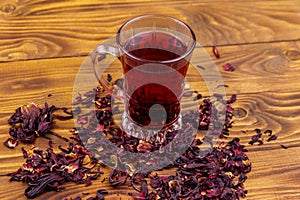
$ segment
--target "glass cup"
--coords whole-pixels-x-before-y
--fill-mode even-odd
[[[188,68],[190,59],[196,43],[195,35],[189,26],[180,20],[168,16],[156,15],[144,15],[132,19],[123,24],[118,31],[116,37],[116,46],[108,44],[103,44],[97,47],[96,53],[96,57],[103,54],[110,54],[115,56],[121,61],[124,78],[124,111],[122,119],[122,129],[128,134],[153,142],[163,142],[167,132],[177,130],[181,128],[182,122],[180,102],[184,88],[184,81]],[[105,85],[100,79],[101,85]]]

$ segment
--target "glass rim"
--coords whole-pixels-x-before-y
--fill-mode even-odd
[[[145,14],[147,15],[141,15],[133,18],[125,22],[119,29],[117,33],[116,40],[117,43],[120,49],[127,55],[132,58],[141,62],[145,62],[158,63],[164,64],[176,62],[185,58],[190,54],[191,54],[194,49],[196,45],[196,37],[192,29],[184,22],[176,18],[165,15],[149,14]],[[124,27],[133,22],[144,18],[149,18],[151,17],[158,17],[168,19],[178,23],[185,27],[190,33],[191,35],[192,43],[187,49],[185,52],[185,53],[174,59],[166,60],[163,61],[151,60],[144,59],[136,56],[127,51],[125,47],[120,43],[120,36],[122,31]]]

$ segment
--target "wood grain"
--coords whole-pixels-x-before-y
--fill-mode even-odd
[[[300,74],[299,41],[284,42],[261,44],[253,44],[234,46],[220,46],[221,59],[214,59],[210,46],[205,49],[209,55],[211,55],[220,71],[224,83],[229,86],[226,91],[228,95],[235,93],[238,94],[238,101],[233,105],[236,113],[235,123],[229,139],[235,137],[239,137],[249,150],[248,154],[253,164],[253,168],[246,183],[246,188],[250,191],[246,199],[295,199],[299,196],[300,186],[298,179],[299,175],[299,167],[300,134],[299,130],[300,94],[300,86],[299,82]],[[9,128],[6,121],[17,107],[32,101],[42,105],[45,101],[58,106],[72,105],[72,91],[76,73],[86,56],[79,57],[21,61],[0,63],[0,141],[4,141],[8,136],[7,132]],[[111,193],[106,199],[131,199],[127,192],[133,192],[128,185],[112,188],[107,181],[101,184],[101,180],[109,175],[110,169],[103,168],[104,174],[91,187],[81,187],[83,185],[67,184],[66,189],[60,192],[52,192],[44,194],[36,199],[53,199],[74,198],[78,196],[86,197],[93,196],[98,189],[108,189]],[[23,160],[20,149],[22,145],[13,150],[8,149],[1,145],[0,150],[0,174],[2,175],[17,169],[22,164]],[[23,192],[27,185],[20,183],[8,183],[8,177],[1,176],[0,181],[6,183],[5,188],[0,186],[0,199],[25,199]],[[263,130],[272,129],[278,136],[277,141],[266,142],[262,146],[246,144],[250,141],[256,127]],[[75,125],[72,121],[62,123],[58,121],[55,125],[54,131],[66,136],[70,134],[68,130]],[[195,69],[190,68],[188,79],[197,90],[202,91],[206,84],[198,81]],[[222,69],[222,65],[228,62],[232,63],[237,69],[233,72],[226,72]],[[47,140],[40,138],[33,144],[42,148],[47,148]],[[120,66],[117,61],[108,72],[118,71]],[[54,138],[55,145],[64,144],[60,139]],[[282,149],[279,144],[284,144],[289,149]],[[85,196],[81,193],[89,191],[90,195]],[[32,145],[25,145],[26,150]],[[204,59],[202,65],[208,63]],[[53,96],[47,97],[50,92]],[[241,133],[243,129],[247,133]]]
[[[243,94],[238,96],[238,101],[233,105],[236,110],[245,109],[245,115],[237,115],[234,126],[231,132],[230,138],[237,137],[241,138],[242,143],[246,145],[249,150],[248,154],[253,165],[253,169],[246,183],[246,188],[250,191],[246,199],[283,199],[285,198],[296,199],[300,186],[298,179],[300,158],[299,154],[300,146],[300,139],[299,125],[296,123],[299,119],[300,106],[299,93],[282,93],[278,94],[271,93]],[[90,187],[83,189],[81,185],[67,184],[66,189],[59,193],[52,192],[44,195],[36,199],[56,199],[66,197],[75,197],[85,191],[94,194],[97,189],[101,188],[105,188],[116,194],[122,194],[121,199],[127,199],[126,194],[131,191],[128,185],[122,187],[112,188],[108,185],[107,181],[103,183],[100,182],[103,178],[108,176],[110,170],[104,168],[104,175]],[[18,168],[22,162],[20,147],[19,145],[18,151],[1,147],[1,154],[0,161],[1,165],[0,172],[5,173]],[[254,128],[259,128],[263,130],[272,129],[278,136],[277,141],[265,142],[261,147],[256,144],[252,146],[247,144],[254,132]],[[0,193],[4,198],[8,194],[19,199],[25,199],[19,192],[26,188],[19,183],[10,183],[6,185],[10,189],[5,193]],[[71,123],[66,124],[58,122],[56,124],[56,130],[60,130],[66,136],[68,135],[67,130],[71,127]],[[35,144],[42,148],[47,146],[47,141],[39,138]],[[55,139],[55,144],[63,144],[61,140]],[[284,144],[289,149],[282,149],[279,144]],[[7,181],[8,177],[0,177],[3,182]],[[5,139],[6,135],[1,135],[1,140]],[[242,133],[241,130],[246,130],[246,133]],[[31,148],[28,144],[25,148]],[[113,199],[113,197],[107,199]]]
[[[85,55],[101,42],[110,37],[114,36],[118,28],[127,20],[137,15],[153,13],[169,15],[181,19],[189,24],[195,31],[199,42],[205,46],[270,42],[288,40],[298,40],[300,33],[299,1],[282,0],[278,1],[247,1],[247,5],[242,0],[212,1],[170,1],[166,2],[161,0],[149,1],[109,1],[101,2],[97,0],[79,1],[53,1],[31,0],[15,1],[11,0],[0,4],[0,61],[8,61],[30,59],[64,57]]]
[[[242,143],[246,145],[253,168],[244,187],[249,191],[246,200],[271,200],[300,199],[300,126],[298,122],[300,117],[300,1],[284,0],[248,0],[207,0],[168,1],[158,0],[110,0],[106,1],[90,0],[52,0],[5,0],[0,3],[0,140],[2,144],[8,136],[9,127],[7,120],[17,107],[32,102],[42,105],[46,101],[57,106],[71,107],[74,82],[77,73],[87,54],[103,41],[114,35],[120,25],[128,19],[141,14],[156,13],[170,15],[188,23],[196,33],[199,43],[205,47],[205,52],[198,46],[194,54],[195,64],[207,67],[215,62],[224,83],[229,86],[225,88],[227,95],[237,94],[237,102],[233,104],[235,111],[234,125],[227,141],[234,137],[239,137]],[[16,199],[25,200],[24,191],[27,184],[8,181],[9,177],[3,175],[19,168],[24,161],[20,150],[22,146],[28,149],[34,145],[46,149],[48,141],[39,137],[33,145],[21,145],[12,150],[0,145],[0,183],[0,199],[9,200]],[[111,168],[102,168],[104,174],[88,188],[67,182],[65,191],[51,192],[38,196],[37,200],[55,200],[80,196],[84,199],[94,195],[98,189],[107,189],[110,193],[105,199],[132,199],[127,193],[133,191],[129,184],[118,187],[111,187],[107,181]],[[256,127],[263,130],[270,129],[279,136],[277,140],[268,142],[265,134],[264,145],[248,145]],[[208,88],[196,68],[190,67],[187,79],[193,89],[197,90],[204,95],[208,95]],[[55,121],[54,131],[67,137],[71,135],[68,129],[74,128],[74,122],[72,120],[65,122]],[[108,70],[114,77],[120,74],[120,64],[117,60]],[[234,72],[225,72],[222,67],[226,63],[230,63],[236,68]],[[216,59],[212,52],[212,45],[217,45],[222,58]],[[53,137],[55,146],[65,144],[61,139]],[[214,78],[214,74],[206,68],[206,73],[209,78]],[[173,174],[175,170],[165,170],[161,174]],[[279,145],[285,145],[289,149],[284,149]],[[90,195],[82,195],[87,191]],[[202,51],[205,54],[195,54]],[[103,178],[107,179],[102,183]]]

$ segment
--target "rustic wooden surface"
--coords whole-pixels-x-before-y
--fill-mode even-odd
[[[198,40],[213,57],[210,46],[217,45],[222,57],[214,60],[220,69],[224,83],[230,86],[226,90],[227,94],[238,94],[238,101],[233,105],[237,113],[234,126],[230,137],[239,136],[245,145],[251,137],[254,128],[271,129],[279,136],[277,140],[261,145],[247,146],[253,169],[245,185],[248,190],[247,200],[276,199],[300,199],[300,94],[300,1],[294,0],[225,0],[175,0],[110,0],[106,1],[92,0],[59,1],[33,0],[2,0],[0,4],[0,162],[0,175],[16,170],[22,164],[23,160],[20,149],[23,146],[28,149],[30,145],[19,145],[16,149],[10,150],[2,144],[8,136],[8,119],[17,107],[32,102],[42,104],[46,101],[57,106],[71,106],[73,85],[77,71],[89,52],[104,40],[114,35],[120,25],[128,19],[141,14],[152,13],[166,14],[183,20],[195,30]],[[127,193],[131,191],[127,185],[111,189],[108,182],[101,183],[101,179],[108,176],[109,169],[103,169],[105,173],[89,187],[67,183],[65,191],[45,193],[36,199],[49,199],[54,200],[82,196],[82,192],[90,192],[83,199],[94,195],[98,189],[107,189],[111,192],[106,199],[130,199]],[[24,195],[25,184],[17,182],[9,182],[9,177],[0,176],[0,199],[26,199]],[[74,126],[73,122],[55,123],[55,131],[67,136],[68,130]],[[223,72],[222,65],[229,62],[236,66],[235,72]],[[39,138],[34,145],[42,148],[47,146],[47,140]],[[54,143],[59,144],[61,140],[54,138]],[[281,148],[280,144],[286,145],[288,149]],[[250,130],[245,134],[240,130]],[[50,92],[53,96],[47,97]]]

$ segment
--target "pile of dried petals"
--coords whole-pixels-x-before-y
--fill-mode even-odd
[[[247,192],[244,188],[244,183],[247,179],[246,174],[251,171],[251,163],[246,154],[247,151],[243,145],[241,145],[238,138],[235,138],[226,144],[222,143],[204,156],[199,156],[199,152],[202,149],[196,143],[192,144],[185,154],[180,157],[173,165],[177,170],[175,175],[169,176],[162,176],[157,174],[134,174],[130,176],[125,172],[114,169],[110,176],[110,182],[113,187],[130,181],[132,186],[138,193],[128,193],[136,200],[143,200],[168,199],[177,200],[181,199],[202,200],[224,200],[230,200],[239,199],[246,196]]]
[[[247,178],[246,173],[251,172],[251,164],[245,152],[248,151],[239,142],[239,138],[235,138],[226,144],[222,143],[218,147],[214,147],[213,150],[203,157],[198,157],[200,149],[196,146],[191,146],[187,152],[176,161],[176,165],[178,168],[175,176],[164,177],[155,175],[151,179],[150,185],[154,188],[159,196],[168,199],[238,199],[245,196],[247,192],[244,188],[243,184]]]
[[[46,150],[40,150],[37,148],[33,148],[29,153],[23,149],[23,154],[27,161],[16,172],[8,174],[11,176],[10,181],[21,181],[26,183],[30,186],[25,191],[25,195],[29,198],[33,198],[47,191],[58,191],[64,188],[61,185],[65,182],[74,182],[78,184],[83,184],[90,185],[92,180],[96,179],[101,174],[100,167],[97,160],[91,156],[81,144],[77,143],[78,144],[69,143],[69,147],[66,149],[59,147],[61,152],[55,153],[51,147]]]
[[[37,137],[41,136],[49,139],[46,134],[51,134],[59,137],[68,142],[68,138],[64,138],[50,130],[53,123],[53,119],[54,117],[60,120],[65,120],[73,118],[71,111],[70,113],[66,108],[58,108],[52,105],[50,108],[46,102],[44,108],[40,108],[37,104],[32,103],[28,105],[25,105],[16,109],[14,114],[9,118],[8,122],[12,127],[10,128],[9,133],[13,138],[8,138],[4,143],[8,148],[13,148],[17,145],[19,141],[23,143],[33,143]],[[58,110],[62,110],[67,116],[58,115],[54,115],[53,112]]]
[[[251,171],[251,164],[246,154],[247,150],[240,143],[237,137],[225,145],[222,141],[218,147],[214,147],[204,156],[200,156],[201,146],[203,139],[195,139],[188,149],[185,154],[181,155],[175,163],[166,167],[176,169],[176,175],[168,177],[148,174],[130,174],[126,172],[114,169],[110,175],[109,181],[112,186],[117,186],[130,182],[131,186],[140,193],[129,193],[136,200],[155,199],[208,199],[238,199],[245,196],[248,192],[244,188],[244,183],[247,178],[246,174]],[[87,99],[92,101],[95,96],[96,114],[98,120],[99,126],[108,137],[113,144],[128,151],[143,153],[157,150],[157,145],[143,141],[128,135],[119,128],[115,126],[111,104],[111,96],[105,93],[100,87],[92,91],[96,93],[92,97],[90,92],[79,96],[75,105],[86,105]],[[200,130],[206,130],[211,123],[216,129],[215,134],[219,134],[220,138],[228,137],[233,121],[233,107],[230,105],[236,101],[236,95],[232,95],[228,101],[222,99],[219,95],[216,99],[225,105],[225,122],[220,121],[216,118],[212,121],[212,115],[216,114],[212,100],[208,98],[203,99],[198,111],[190,114],[189,118],[194,117],[200,118],[198,126]],[[82,125],[88,125],[95,122],[89,121],[89,117],[85,116],[84,120],[78,118]],[[163,145],[171,141],[176,133],[170,132],[167,136],[165,143]],[[84,126],[82,126],[80,131],[84,131]],[[87,130],[92,130],[88,127]],[[100,130],[93,130],[96,132]]]
[[[247,192],[243,185],[247,178],[246,173],[251,172],[251,164],[246,154],[246,149],[239,143],[239,139],[235,138],[226,144],[222,143],[217,147],[213,146],[211,150],[204,156],[200,156],[201,146],[203,139],[195,139],[186,152],[182,155],[171,165],[166,166],[176,168],[176,175],[166,177],[157,175],[145,174],[135,174],[130,176],[128,173],[114,169],[110,175],[109,181],[112,186],[122,185],[130,180],[132,187],[140,193],[129,193],[136,199],[192,199],[238,199],[245,196]],[[44,151],[34,148],[31,154],[23,150],[26,161],[18,171],[10,174],[12,181],[24,181],[30,185],[25,192],[27,197],[32,198],[46,191],[62,189],[61,184],[67,181],[90,184],[90,180],[97,178],[101,173],[98,161],[90,155],[84,147],[78,135],[74,134],[73,138],[79,142],[75,146],[72,142],[67,150],[60,147],[61,153],[54,153],[52,146]],[[111,102],[112,98],[101,87],[94,90],[78,96],[76,105],[92,106],[96,106],[96,113],[98,126],[96,131],[100,129],[109,136],[111,143],[132,152],[142,152],[156,151],[159,147],[128,135],[115,126],[113,115],[116,108],[112,108]],[[44,133],[51,133],[52,111],[59,109],[54,106],[50,107],[46,104],[44,109],[32,104],[26,107],[19,107],[9,121],[11,126],[10,135],[24,143],[31,143],[39,135],[46,137]],[[198,128],[205,131],[211,123],[215,127],[220,138],[228,137],[230,128],[232,124],[233,110],[231,105],[236,99],[236,95],[232,95],[228,101],[223,100],[221,96],[216,98],[225,105],[225,122],[218,121],[218,118],[211,118],[217,113],[210,98],[205,98],[200,105],[198,112],[190,113],[190,117],[200,117]],[[77,118],[81,128],[95,122],[89,121],[88,114]],[[171,141],[177,133],[170,132],[163,145]],[[97,194],[96,199],[102,199],[106,193]],[[69,116],[55,116],[59,119],[67,119]],[[73,111],[80,114],[80,108]],[[64,113],[72,114],[63,109]],[[151,185],[153,192],[149,191]]]

